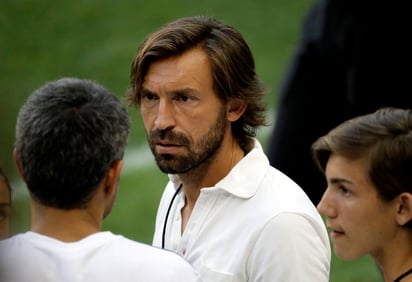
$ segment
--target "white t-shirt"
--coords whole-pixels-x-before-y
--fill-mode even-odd
[[[171,281],[175,282],[188,281],[198,281],[192,267],[181,257],[174,253],[128,239],[120,235],[115,235],[108,231],[96,233],[76,242],[67,243],[30,231],[25,233],[16,235],[4,240],[0,241],[0,282],[105,282],[154,281],[158,282]]]
[[[192,212],[183,234],[181,234],[181,209],[184,205],[183,188],[171,204],[173,196],[180,182],[176,175],[172,176],[162,196],[157,215],[155,232],[153,242],[154,246],[161,246],[165,219],[168,208],[171,207],[167,223],[165,238],[165,247],[181,254],[190,262],[199,273],[204,282],[245,281],[257,282],[314,281],[318,282],[329,281],[331,252],[327,231],[321,216],[303,190],[287,176],[271,166],[258,141],[255,139],[255,147],[231,170],[229,174],[213,187],[203,188]]]

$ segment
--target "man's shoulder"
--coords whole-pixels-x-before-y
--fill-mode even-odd
[[[124,254],[129,254],[132,256],[136,256],[140,258],[144,258],[145,260],[149,259],[153,259],[157,257],[162,260],[168,261],[166,260],[185,261],[182,257],[174,252],[167,250],[139,241],[131,239],[121,235],[114,235],[116,239],[113,241],[112,246],[115,250],[124,250]]]

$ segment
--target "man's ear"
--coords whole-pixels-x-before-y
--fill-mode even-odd
[[[104,190],[106,194],[111,194],[116,193],[121,172],[123,164],[123,160],[117,160],[113,162],[112,162],[106,174],[106,176],[104,180]]]
[[[396,217],[398,224],[402,226],[412,220],[412,194],[407,192],[403,192],[405,193],[401,193],[398,197],[398,210],[396,216]]]
[[[117,195],[118,185],[122,168],[123,162],[122,160],[115,160],[110,166],[106,173],[106,175],[102,183],[101,191],[104,198],[104,205],[103,218],[106,218],[111,211],[114,205]]]
[[[15,166],[20,177],[23,181],[25,180],[24,177],[23,172],[18,154],[16,150],[16,148],[14,148],[13,153],[13,157],[15,165]]]
[[[237,120],[242,116],[246,109],[247,105],[248,104],[244,101],[239,99],[233,99],[230,99],[227,106],[227,117],[228,121],[233,122]]]

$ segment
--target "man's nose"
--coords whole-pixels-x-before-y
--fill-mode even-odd
[[[172,128],[175,126],[175,111],[172,103],[166,100],[160,100],[157,115],[155,121],[155,127],[158,129],[163,130],[167,129]]]

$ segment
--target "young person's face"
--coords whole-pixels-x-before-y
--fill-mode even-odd
[[[145,76],[142,88],[140,109],[148,138],[149,144],[159,167],[164,173],[184,173],[189,171],[212,158],[218,150],[224,138],[227,126],[226,109],[218,98],[213,88],[213,81],[209,61],[204,51],[199,48],[187,50],[184,54],[152,63]]]
[[[9,234],[10,216],[11,210],[10,193],[9,188],[4,181],[1,175],[0,176],[0,239],[6,238]]]
[[[367,169],[365,160],[351,160],[335,154],[331,154],[326,166],[325,175],[327,180],[328,186],[321,200],[318,205],[319,212],[327,217],[327,225],[331,232],[331,238],[333,242],[335,252],[338,257],[349,260],[357,258],[365,254],[370,254],[375,257],[379,257],[386,251],[388,243],[394,236],[398,227],[395,216],[396,212],[396,206],[395,202],[383,202],[378,196],[376,189],[367,175]]]

